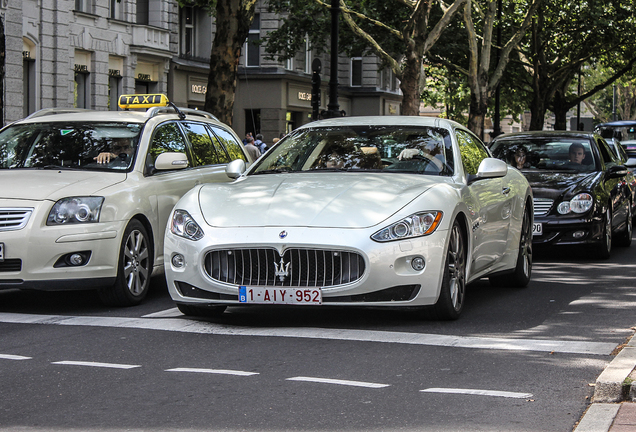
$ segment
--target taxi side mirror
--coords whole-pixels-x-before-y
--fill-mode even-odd
[[[182,153],[174,152],[166,152],[158,155],[155,161],[154,166],[156,170],[171,170],[187,168],[189,164],[186,154]]]
[[[244,173],[246,169],[246,165],[244,160],[240,159],[236,159],[231,162],[227,165],[225,170],[228,177],[232,179],[235,179],[239,177]]]

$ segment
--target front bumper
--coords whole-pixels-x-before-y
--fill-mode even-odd
[[[125,226],[125,222],[114,222],[87,224],[76,224],[64,226],[46,226],[46,220],[50,207],[49,203],[0,202],[0,207],[32,207],[33,211],[26,226],[19,230],[0,231],[0,242],[3,243],[4,259],[0,264],[0,289],[8,289],[67,290],[94,289],[113,284],[117,273],[117,264],[122,233]],[[80,265],[74,266],[68,265],[64,258],[79,251],[89,259]]]
[[[533,236],[533,245],[570,245],[593,244],[602,241],[603,223],[602,219],[591,216],[579,218],[561,218],[553,216],[545,217],[535,216],[534,223],[541,223],[543,234]]]
[[[368,238],[376,230],[360,229],[307,228],[285,228],[290,234],[284,239],[280,239],[279,234],[283,229],[279,227],[237,228],[216,228],[205,227],[205,238],[198,241],[191,241],[167,232],[164,245],[164,266],[170,296],[177,303],[195,305],[223,304],[228,305],[246,305],[238,300],[239,285],[213,280],[205,269],[205,258],[208,252],[221,249],[254,248],[274,248],[280,251],[292,248],[299,248],[323,250],[343,250],[356,252],[364,258],[365,271],[359,279],[342,285],[321,287],[323,304],[338,306],[370,305],[377,306],[417,306],[435,304],[439,295],[445,259],[447,231],[439,230],[429,236],[394,242],[378,243]],[[415,257],[423,257],[426,263],[423,270],[415,271],[410,262]],[[182,255],[184,264],[176,268],[171,259],[176,254]]]

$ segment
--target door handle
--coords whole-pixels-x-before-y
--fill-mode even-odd
[[[510,193],[511,189],[509,187],[505,187],[502,189],[502,193],[505,195],[508,195]]]

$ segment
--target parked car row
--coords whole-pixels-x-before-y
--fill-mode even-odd
[[[464,309],[466,285],[482,277],[499,286],[524,287],[531,281],[533,245],[591,244],[601,257],[609,257],[613,244],[630,245],[636,186],[629,157],[599,135],[580,133],[526,133],[499,136],[489,148],[468,129],[450,120],[421,117],[351,117],[312,122],[293,131],[257,160],[251,160],[235,132],[208,113],[175,107],[162,95],[127,95],[120,97],[120,112],[61,109],[41,110],[0,130],[0,180],[5,187],[0,195],[0,289],[97,289],[104,304],[133,305],[144,300],[152,273],[165,272],[169,294],[184,315],[218,316],[230,305],[313,305],[424,308],[440,319],[457,319]],[[128,110],[148,107],[146,112]]]

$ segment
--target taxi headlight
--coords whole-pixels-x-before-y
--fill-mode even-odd
[[[170,223],[170,231],[174,234],[181,237],[195,241],[196,241],[204,237],[204,233],[200,227],[189,214],[189,213],[184,210],[175,210]]]
[[[46,224],[49,225],[55,225],[79,223],[94,223],[99,222],[101,207],[105,197],[69,197],[57,201],[49,213]]]
[[[413,214],[373,234],[371,237],[374,241],[383,242],[406,239],[428,235],[434,232],[441,222],[442,216],[442,211],[430,211]]]
[[[571,212],[575,213],[580,214],[584,213],[591,209],[593,204],[593,199],[591,195],[587,193],[580,193],[573,198],[569,201],[565,201],[559,204],[557,209],[560,214],[567,214]]]

